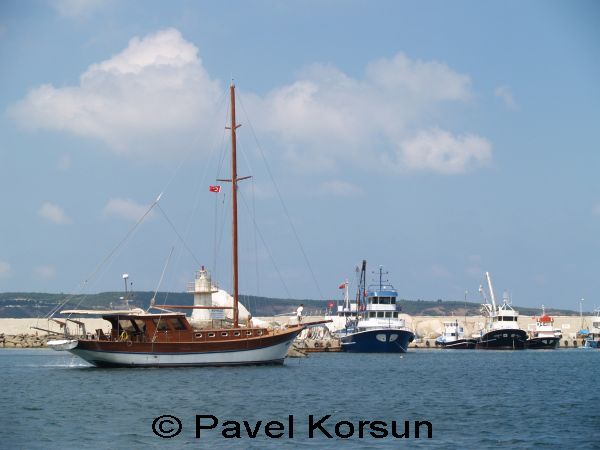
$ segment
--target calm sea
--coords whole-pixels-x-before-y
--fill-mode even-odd
[[[322,448],[395,448],[399,447],[475,449],[492,448],[600,449],[600,351],[575,349],[550,351],[462,351],[416,350],[404,355],[315,354],[305,359],[288,359],[284,367],[145,369],[95,369],[66,353],[47,350],[7,350],[0,350],[0,367],[3,384],[0,396],[0,447],[8,449],[104,448],[109,449],[153,447],[184,448],[241,448],[272,449],[301,447]],[[174,416],[181,422],[181,433],[171,438],[160,438],[153,431],[153,423],[158,416]],[[376,438],[370,434],[369,424],[364,425],[363,438],[359,437],[360,420],[385,422],[388,437]],[[196,415],[215,417],[219,422],[214,429],[201,430],[200,439],[196,438]],[[155,429],[161,433],[174,433],[179,424],[169,417],[155,422]],[[317,427],[309,439],[310,414],[315,423],[327,415],[321,426],[334,437],[329,438]],[[392,421],[396,421],[399,435],[405,432],[405,421],[409,421],[409,438],[391,437]],[[432,438],[427,438],[427,426],[420,425],[420,437],[416,440],[414,421],[431,422]],[[258,420],[263,422],[255,438],[249,438],[243,422],[248,421],[252,433]],[[227,421],[240,422],[240,438],[225,438],[222,433],[235,433],[235,423],[222,424]],[[272,435],[283,434],[280,438],[266,438],[264,423],[278,420],[268,429]],[[335,436],[336,423],[340,435],[348,435],[353,427],[355,434],[345,439]],[[213,418],[200,418],[201,426],[213,425]],[[292,436],[289,429],[290,414],[293,422]],[[384,432],[375,430],[376,437]]]

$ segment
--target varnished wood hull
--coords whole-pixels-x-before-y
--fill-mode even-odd
[[[200,366],[249,365],[266,364],[282,364],[290,346],[301,329],[297,329],[258,338],[242,339],[208,342],[174,342],[144,343],[94,340],[80,340],[77,346],[69,351],[97,367],[155,367]]]

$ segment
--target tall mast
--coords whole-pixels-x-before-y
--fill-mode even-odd
[[[232,168],[232,172],[231,179],[218,179],[218,181],[231,182],[232,186],[232,253],[233,297],[233,323],[234,327],[239,327],[239,315],[238,298],[239,294],[238,283],[238,249],[237,196],[237,182],[250,178],[250,176],[238,177],[237,172],[236,139],[236,129],[242,125],[236,124],[235,105],[235,86],[232,82],[230,86],[231,120],[231,126],[225,129],[230,129],[231,133],[232,157],[231,156]]]
[[[232,155],[231,159],[232,165],[232,173],[231,177],[232,189],[232,243],[233,279],[233,327],[239,327],[238,318],[239,314],[238,303],[238,257],[237,202],[237,171],[236,148],[236,128],[237,128],[235,112],[235,85],[232,83],[230,87],[231,115],[231,135]]]

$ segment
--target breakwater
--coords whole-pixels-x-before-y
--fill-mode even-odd
[[[65,326],[70,334],[83,334],[101,329],[107,334],[111,326],[108,322],[98,318],[89,318],[79,319],[75,322],[62,319],[39,319],[35,318],[21,319],[13,319],[1,318],[0,323],[0,348],[22,348],[41,347],[45,346],[47,341],[54,338],[61,338],[65,333]],[[464,317],[446,316],[414,316],[402,315],[406,322],[406,326],[415,333],[416,338],[411,347],[425,348],[434,346],[435,338],[443,332],[443,323],[456,320],[464,327],[468,335],[475,333],[484,326],[485,320],[484,316],[468,316]],[[593,316],[554,316],[554,327],[562,331],[563,336],[560,342],[561,347],[568,347],[581,346],[581,339],[577,339],[577,332],[583,327],[589,326],[593,320]],[[290,323],[295,323],[296,317],[279,316],[275,317],[260,317],[254,319],[263,323],[284,325]],[[518,320],[519,327],[526,330],[535,325],[535,318],[527,316],[520,316]],[[330,319],[329,317],[316,316],[304,318],[306,321]],[[334,317],[334,322],[327,325],[332,329],[343,327]]]

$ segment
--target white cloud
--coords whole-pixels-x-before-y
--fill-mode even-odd
[[[83,19],[88,18],[95,12],[107,4],[107,0],[52,0],[51,4],[61,16],[76,19]]]
[[[50,85],[43,85],[30,91],[26,97],[11,109],[11,113],[22,126],[33,129],[50,129],[103,140],[112,151],[120,154],[150,158],[160,155],[164,158],[188,145],[194,135],[209,131],[212,136],[218,127],[215,123],[214,104],[221,91],[218,83],[210,79],[197,55],[197,47],[184,40],[177,30],[167,29],[141,39],[133,37],[125,50],[109,59],[90,66],[81,76],[79,86],[56,88]]]
[[[130,199],[114,198],[109,200],[105,207],[103,209],[103,214],[107,216],[112,216],[122,218],[131,221],[139,221],[149,208],[149,205],[142,205]]]
[[[10,276],[12,269],[11,264],[5,261],[0,260],[0,278],[6,278]]]
[[[384,59],[368,64],[364,80],[354,79],[332,66],[313,65],[302,73],[299,80],[290,85],[275,89],[263,98],[254,96],[250,103],[260,121],[258,128],[280,140],[287,156],[297,168],[308,170],[330,170],[341,164],[351,164],[377,170],[430,170],[447,174],[461,173],[491,160],[491,144],[486,139],[469,132],[463,138],[437,128],[431,131],[430,117],[435,117],[444,102],[467,102],[471,98],[469,77],[455,72],[442,63],[413,61],[401,53],[388,60]],[[399,147],[400,151],[392,165],[386,153],[393,153]]]
[[[487,163],[491,158],[491,144],[484,138],[472,133],[455,134],[440,128],[447,105],[472,99],[470,78],[437,61],[412,60],[401,52],[390,58],[373,61],[366,65],[364,78],[353,78],[332,65],[314,64],[301,71],[296,82],[275,88],[264,96],[243,92],[243,103],[260,138],[268,137],[293,168],[301,170],[332,171],[343,165],[354,165],[366,170],[428,170],[446,174],[457,174]],[[216,108],[222,93],[221,83],[211,78],[203,66],[196,46],[185,40],[176,29],[166,29],[142,38],[133,38],[124,50],[108,59],[90,66],[81,76],[78,86],[56,87],[46,84],[33,89],[11,109],[11,114],[23,127],[60,131],[101,140],[115,153],[144,159],[167,158],[190,147],[192,141],[215,135],[222,127]],[[212,140],[193,147],[210,149]]]
[[[355,197],[364,195],[364,191],[360,187],[348,182],[341,180],[333,180],[322,183],[321,188],[321,192],[337,196],[346,197]]]
[[[396,92],[397,96],[406,93],[423,101],[439,101],[456,100],[465,101],[470,98],[470,77],[457,73],[444,64],[434,61],[413,61],[401,53],[390,59],[382,59],[368,65],[367,74],[373,85],[381,88],[386,92]]]
[[[511,109],[518,109],[518,107],[515,100],[511,89],[507,86],[498,86],[494,92],[495,96],[501,99],[505,105]]]
[[[43,279],[50,279],[54,278],[56,272],[54,267],[50,266],[39,266],[35,268],[35,273],[38,278]]]
[[[487,139],[474,135],[453,136],[450,132],[435,128],[430,130],[420,132],[415,136],[401,143],[397,151],[395,159],[384,158],[385,162],[393,166],[398,170],[408,170],[421,171],[426,170],[446,174],[459,174],[489,163],[492,155],[491,144]]]
[[[57,205],[49,202],[44,202],[38,210],[38,215],[46,220],[56,224],[62,225],[71,223],[70,219],[65,213],[63,209]]]

